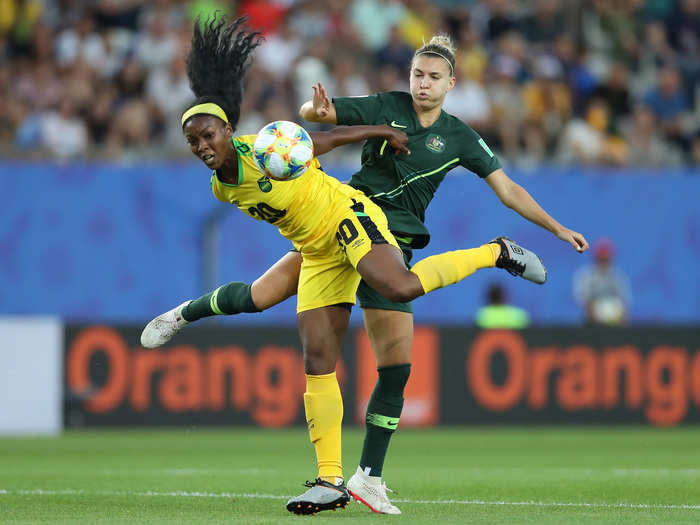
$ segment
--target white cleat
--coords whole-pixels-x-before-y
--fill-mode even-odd
[[[396,515],[402,514],[400,509],[393,505],[386,494],[387,488],[381,477],[369,476],[359,466],[356,472],[350,479],[347,484],[348,491],[355,500],[365,505],[374,512],[378,513]]]
[[[189,323],[182,317],[182,309],[192,301],[188,300],[176,307],[158,316],[149,322],[144,329],[141,335],[141,345],[146,348],[156,348],[161,346],[172,339],[179,331],[183,327]]]
[[[547,271],[539,257],[533,252],[517,244],[510,239],[503,237],[499,237],[490,242],[499,244],[501,247],[501,253],[496,262],[496,267],[505,269],[514,276],[518,276],[537,284],[545,284],[547,277]]]

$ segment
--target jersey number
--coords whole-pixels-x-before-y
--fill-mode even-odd
[[[357,229],[350,219],[345,219],[340,223],[336,237],[341,248],[345,251],[347,245],[357,238],[359,234]]]
[[[254,217],[259,219],[264,220],[270,223],[275,223],[279,219],[286,215],[287,210],[279,210],[272,207],[266,203],[262,202],[257,204],[257,206],[253,206],[248,209],[249,214]]]

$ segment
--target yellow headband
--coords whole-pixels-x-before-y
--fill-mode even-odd
[[[188,109],[183,115],[181,121],[182,127],[188,119],[194,115],[199,114],[206,114],[215,116],[227,123],[229,122],[223,109],[218,105],[214,103],[202,103],[194,106]]]
[[[444,59],[448,64],[450,68],[451,74],[453,76],[454,76],[454,72],[453,67],[451,62],[447,57],[440,53],[435,51],[430,50],[426,50],[416,54],[415,56],[419,56],[425,54],[431,54],[436,55]]]

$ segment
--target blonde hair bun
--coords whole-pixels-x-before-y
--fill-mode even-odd
[[[454,55],[456,49],[451,37],[446,34],[435,34],[431,39],[427,45],[436,45],[447,49],[450,53]]]

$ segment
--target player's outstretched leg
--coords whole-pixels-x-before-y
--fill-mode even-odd
[[[318,477],[315,481],[306,481],[305,486],[309,487],[307,491],[300,495],[289,500],[286,506],[287,510],[295,514],[307,515],[326,510],[334,510],[345,507],[350,499],[348,491],[344,482],[335,485]]]
[[[350,479],[347,485],[350,495],[357,501],[364,504],[374,512],[378,513],[395,515],[402,514],[400,510],[390,502],[386,492],[388,489],[380,476],[371,476],[367,474],[358,466],[356,473]]]
[[[539,284],[544,284],[547,277],[547,272],[540,258],[533,252],[517,244],[511,240],[505,237],[499,237],[490,242],[499,244],[501,247],[501,252],[496,262],[496,267],[505,269],[511,274]]]
[[[183,327],[188,323],[182,315],[182,310],[192,301],[188,300],[176,307],[158,316],[148,323],[141,334],[141,345],[146,348],[156,348],[161,346],[174,337],[179,331]]]

